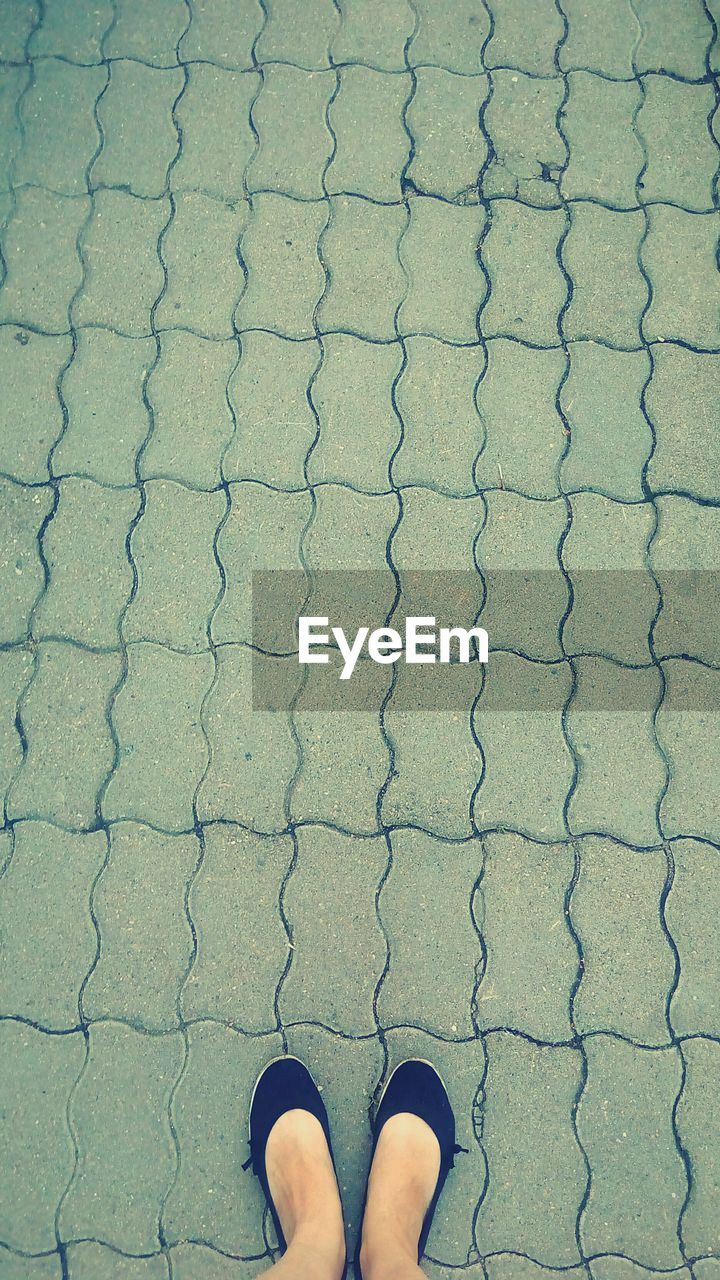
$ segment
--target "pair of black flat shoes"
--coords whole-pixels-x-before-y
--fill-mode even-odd
[[[410,1112],[424,1121],[436,1135],[440,1149],[440,1168],[435,1190],[424,1221],[418,1248],[418,1262],[423,1253],[435,1210],[448,1173],[453,1166],[455,1153],[463,1148],[456,1147],[454,1114],[443,1082],[434,1067],[423,1059],[409,1059],[398,1066],[392,1073],[382,1093],[373,1125],[373,1155],[382,1127],[393,1115]],[[285,1252],[286,1244],[268,1184],[265,1162],[266,1146],[270,1132],[277,1120],[287,1111],[300,1108],[315,1116],[321,1125],[334,1163],[327,1112],[317,1087],[310,1073],[300,1060],[291,1056],[284,1056],[269,1063],[257,1079],[250,1106],[250,1163],[263,1189],[273,1220],[281,1253]]]

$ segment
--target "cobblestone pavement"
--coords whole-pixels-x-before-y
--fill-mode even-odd
[[[411,1052],[432,1058],[447,1077],[464,1145],[429,1239],[429,1275],[535,1280],[559,1271],[596,1280],[636,1280],[661,1271],[706,1280],[720,1277],[720,649],[714,576],[677,586],[674,570],[717,570],[720,541],[717,72],[718,0],[239,0],[4,0],[0,43],[2,491],[0,992],[4,1171],[0,1184],[1,1280],[228,1280],[261,1272],[274,1244],[255,1180],[241,1172],[250,1084],[265,1060],[286,1048],[307,1059],[328,1097],[351,1236],[357,1227],[372,1096],[393,1062]],[[518,693],[518,705],[404,715],[392,709],[395,675],[353,716],[251,711],[247,587],[251,567],[384,570],[395,587],[410,568],[544,570],[549,614],[528,637],[498,608],[495,663]],[[633,607],[626,618],[584,595],[582,569],[633,570]],[[558,708],[530,713],[524,697],[548,687]]]

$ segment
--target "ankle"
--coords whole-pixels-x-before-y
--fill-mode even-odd
[[[334,1215],[319,1217],[308,1217],[298,1222],[291,1239],[288,1240],[288,1252],[298,1259],[304,1257],[311,1266],[309,1270],[320,1280],[340,1280],[345,1266],[346,1250],[342,1217],[338,1221],[334,1221]]]
[[[399,1280],[418,1271],[417,1239],[389,1228],[378,1237],[363,1235],[360,1251],[360,1264],[363,1280]]]

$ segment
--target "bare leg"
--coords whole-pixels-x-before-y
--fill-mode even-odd
[[[268,1183],[288,1247],[282,1258],[263,1274],[275,1280],[340,1280],[345,1260],[344,1224],[336,1177],[323,1131],[317,1119],[306,1111],[292,1110],[283,1114],[271,1130],[266,1146],[266,1168]]]
[[[440,1166],[440,1148],[434,1133],[420,1118],[407,1112],[390,1117],[381,1130],[371,1168],[363,1227],[360,1258],[363,1280],[425,1280],[417,1262],[418,1243],[425,1215],[435,1189]]]

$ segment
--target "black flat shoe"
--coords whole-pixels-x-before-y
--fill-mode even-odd
[[[426,1123],[436,1136],[440,1149],[440,1167],[434,1193],[424,1219],[418,1245],[418,1263],[423,1256],[435,1211],[448,1174],[454,1163],[455,1154],[466,1149],[457,1145],[455,1139],[455,1118],[444,1084],[438,1072],[429,1062],[419,1059],[408,1059],[395,1068],[383,1089],[373,1125],[373,1142],[371,1164],[382,1128],[392,1116],[402,1113],[413,1113]],[[359,1261],[363,1219],[355,1255],[355,1276],[361,1276]]]
[[[327,1112],[318,1089],[309,1071],[298,1058],[287,1055],[275,1059],[266,1065],[256,1082],[250,1103],[249,1126],[250,1159],[243,1165],[244,1170],[251,1166],[261,1185],[274,1223],[281,1254],[285,1252],[287,1247],[278,1216],[269,1188],[265,1160],[267,1142],[271,1131],[277,1120],[288,1111],[298,1109],[306,1111],[316,1117],[322,1127],[334,1165]]]

